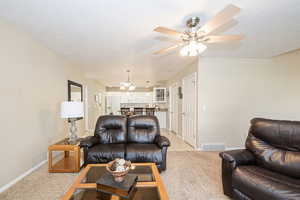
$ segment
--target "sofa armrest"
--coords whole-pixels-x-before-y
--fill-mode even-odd
[[[87,137],[82,140],[81,139],[80,146],[80,147],[89,148],[90,148],[95,145],[99,143],[99,138],[98,138],[95,136],[89,136]]]
[[[241,149],[239,150],[235,150],[222,152],[219,154],[220,156],[223,160],[224,161],[228,162],[232,169],[235,169],[237,166],[242,165],[246,165],[255,164],[255,158],[253,154],[249,151],[245,149]]]
[[[164,136],[156,136],[155,141],[156,144],[161,148],[165,147],[169,147],[170,146],[170,142],[168,138]]]

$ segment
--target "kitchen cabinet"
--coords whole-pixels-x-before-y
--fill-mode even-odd
[[[119,114],[121,101],[121,96],[117,96],[116,95],[112,96],[106,96],[106,114],[108,114],[112,113],[116,115]]]
[[[166,129],[167,127],[167,112],[165,111],[157,111],[156,113],[155,111],[155,116],[157,117],[159,122],[160,128],[162,128]]]
[[[132,92],[128,93],[124,92],[107,92],[106,95],[106,114],[110,114],[111,113],[116,114],[120,114],[121,103],[122,104],[132,104],[130,105],[134,106],[134,104],[146,104],[144,105],[138,105],[143,107],[150,104],[153,104],[153,93],[151,92]]]
[[[121,96],[121,103],[140,103],[151,104],[153,103],[152,96],[152,92],[137,92],[135,93],[128,93],[130,94],[123,93]]]
[[[167,101],[167,89],[165,88],[153,88],[153,101],[156,103],[166,103]]]

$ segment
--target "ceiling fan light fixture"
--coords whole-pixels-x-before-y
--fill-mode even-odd
[[[126,90],[131,91],[135,90],[136,86],[130,81],[130,77],[129,76],[130,70],[125,71],[128,73],[128,77],[127,81],[123,82],[120,83],[120,90]]]
[[[199,42],[194,41],[190,41],[188,45],[184,46],[180,51],[180,54],[183,56],[195,56],[200,54],[206,50],[207,48],[207,46]]]
[[[132,84],[129,82],[123,82],[123,84],[122,82],[123,86],[128,87]]]
[[[120,88],[120,90],[125,90],[127,88],[123,85],[121,85]]]
[[[130,85],[128,89],[130,91],[135,90],[136,87],[134,85]]]

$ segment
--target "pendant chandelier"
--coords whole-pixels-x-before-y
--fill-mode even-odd
[[[135,90],[136,86],[130,81],[130,70],[125,71],[129,74],[128,75],[127,81],[123,82],[120,83],[120,90],[126,90],[131,91]]]

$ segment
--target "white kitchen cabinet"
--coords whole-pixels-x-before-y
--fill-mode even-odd
[[[114,95],[112,96],[106,96],[106,114],[108,114],[112,113],[116,115],[120,113],[121,96]]]
[[[167,112],[165,111],[157,111],[156,113],[155,111],[155,116],[157,117],[159,122],[160,128],[165,128],[163,129],[167,128]]]
[[[110,114],[111,113],[116,114],[120,114],[121,103],[122,104],[132,104],[130,105],[139,104],[146,104],[144,105],[139,105],[142,106],[142,107],[150,104],[153,104],[153,93],[151,92],[130,92],[129,94],[125,92],[107,92],[106,95],[106,114]]]
[[[128,94],[123,92],[121,95],[121,103],[139,103],[152,104],[153,102],[153,97],[152,92],[132,92]],[[119,93],[118,95],[120,95]]]
[[[167,101],[167,89],[165,88],[153,88],[153,101],[156,103],[166,103]]]
[[[128,103],[128,96],[125,94],[121,96],[121,103]]]

